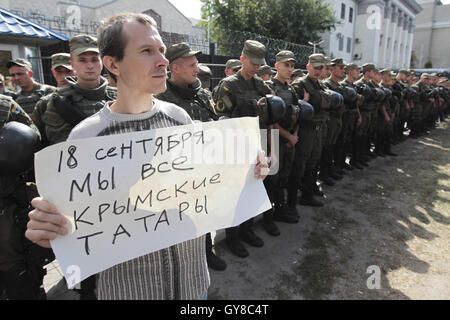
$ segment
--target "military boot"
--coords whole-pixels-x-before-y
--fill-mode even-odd
[[[275,205],[274,216],[274,220],[288,223],[293,224],[298,223],[299,219],[296,215],[292,214],[292,210],[291,212],[286,204],[281,205],[277,204]]]
[[[245,247],[241,242],[239,238],[239,231],[238,233],[239,228],[237,227],[226,228],[226,241],[225,241],[228,247],[233,254],[239,257],[244,258],[248,256],[249,254]]]
[[[302,191],[301,196],[299,200],[300,205],[317,207],[321,207],[324,205],[321,201],[314,199],[313,194],[312,187],[315,180],[313,179],[313,175],[311,171],[305,171],[305,174],[302,183]]]
[[[244,227],[241,225],[239,229],[239,235],[242,240],[248,244],[254,247],[263,247],[264,245],[264,241],[254,233],[252,227]]]
[[[280,231],[276,224],[274,222],[273,211],[272,207],[271,209],[263,213],[263,227],[268,234],[273,236],[277,236],[280,235]]]
[[[212,269],[217,271],[221,271],[225,270],[227,266],[225,261],[214,254],[214,253],[212,249],[212,241],[211,234],[209,233],[207,234],[206,235],[206,254],[208,267]]]

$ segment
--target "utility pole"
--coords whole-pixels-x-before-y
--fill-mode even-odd
[[[323,43],[323,40],[322,40],[318,42],[313,42],[309,41],[308,44],[312,46],[313,46],[313,52],[315,55],[316,51],[316,46],[317,46]]]

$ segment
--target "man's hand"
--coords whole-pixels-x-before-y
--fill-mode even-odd
[[[289,143],[293,146],[295,146],[298,142],[298,136],[291,134],[290,135],[288,139]]]
[[[269,172],[269,168],[268,159],[265,155],[265,151],[260,151],[257,158],[257,162],[254,170],[255,178],[258,179],[264,180],[268,174]]]
[[[41,197],[32,199],[31,203],[35,209],[28,213],[30,220],[27,225],[27,229],[25,235],[29,240],[45,248],[51,248],[50,241],[55,239],[59,235],[65,235],[69,233],[68,229],[64,227],[69,222],[66,217],[59,213],[55,206],[43,198]]]
[[[360,115],[357,120],[357,126],[359,127],[362,123],[362,118]]]
[[[310,98],[309,92],[308,92],[304,89],[303,88],[304,94],[304,96],[302,100],[306,102],[309,102],[309,96]]]

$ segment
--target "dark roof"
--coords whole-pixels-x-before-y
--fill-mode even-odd
[[[68,41],[71,40],[67,37],[49,29],[24,18],[17,15],[2,8],[0,8],[0,34],[7,35],[23,36],[44,39],[59,40]]]

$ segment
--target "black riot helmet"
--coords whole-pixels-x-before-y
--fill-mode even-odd
[[[384,101],[388,101],[391,100],[392,96],[392,90],[388,88],[383,88],[383,90],[385,94],[385,96]]]
[[[13,121],[5,124],[0,130],[0,175],[10,175],[19,174],[33,167],[34,153],[39,148],[39,136],[35,131],[26,125],[18,122]]]
[[[300,112],[298,120],[301,121],[307,121],[312,120],[312,119],[314,115],[314,107],[306,101],[300,100],[299,102],[299,106]]]
[[[282,120],[285,115],[286,111],[286,105],[283,99],[277,96],[273,95],[266,95],[265,98],[260,99],[257,104],[258,114],[260,118],[261,123],[269,124],[273,124],[278,122]]]
[[[331,105],[334,106],[339,106],[343,104],[344,102],[344,97],[339,93],[335,91],[329,89],[325,89],[325,91],[331,98]]]
[[[385,97],[385,93],[383,89],[379,88],[374,88],[374,92],[373,99],[374,101],[379,102],[383,101]]]
[[[364,96],[365,100],[368,101],[373,100],[373,92],[372,94],[373,89],[369,86],[365,84],[359,84],[357,87],[357,92],[363,96]]]
[[[343,94],[344,98],[344,102],[348,105],[354,105],[357,99],[357,93],[355,89],[350,87],[345,87]]]

